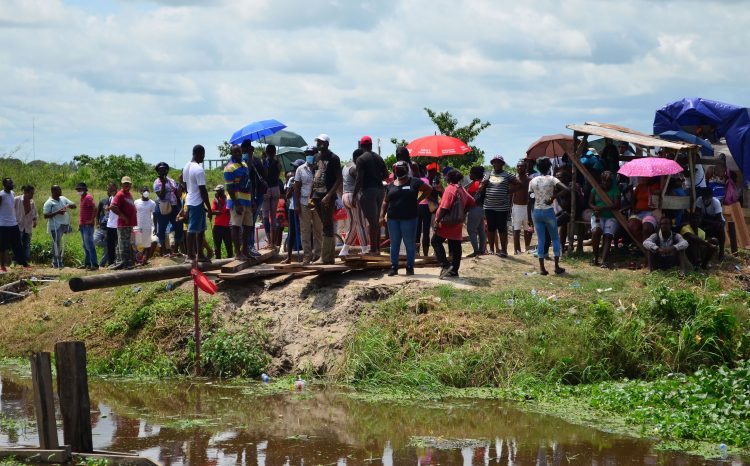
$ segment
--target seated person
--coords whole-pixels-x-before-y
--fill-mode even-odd
[[[711,258],[718,251],[718,240],[715,238],[707,237],[705,231],[700,228],[703,219],[700,211],[695,211],[690,215],[688,224],[684,225],[680,231],[681,235],[688,241],[689,246],[686,252],[688,259],[696,269],[700,267],[704,269],[708,269],[708,265]]]
[[[632,200],[633,204],[631,209],[630,216],[628,223],[630,230],[639,241],[643,241],[654,233],[657,228],[657,222],[652,210],[650,196],[659,194],[661,187],[657,177],[640,179],[638,184],[633,191]]]
[[[602,173],[601,178],[602,188],[613,203],[613,208],[607,207],[603,199],[597,194],[596,190],[592,189],[589,205],[593,212],[591,219],[592,243],[594,254],[594,265],[599,265],[600,241],[603,234],[604,236],[604,243],[601,267],[608,268],[609,264],[608,260],[612,241],[618,229],[618,222],[614,217],[613,210],[620,209],[620,194],[619,187],[614,182],[612,172],[607,170]]]
[[[725,234],[725,220],[723,216],[721,202],[717,199],[713,197],[713,193],[711,189],[707,187],[700,189],[700,196],[696,201],[695,210],[702,212],[702,222],[700,226],[709,236],[718,239],[718,259],[723,260],[724,256]]]
[[[648,263],[650,271],[659,270],[666,270],[679,265],[683,274],[687,272],[688,262],[686,256],[686,250],[690,244],[678,233],[672,233],[672,222],[668,217],[664,216],[658,222],[659,227],[658,231],[647,238],[643,243],[648,252]]]
[[[666,194],[667,196],[688,197],[688,192],[683,187],[682,181],[678,176],[672,175],[669,179]],[[684,224],[682,223],[687,223],[687,217],[684,215],[686,210],[682,209],[677,210],[663,209],[663,214],[669,217],[673,220],[673,224],[678,228]]]

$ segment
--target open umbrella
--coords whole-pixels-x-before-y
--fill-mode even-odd
[[[293,147],[295,148],[304,147],[308,145],[302,136],[296,133],[286,130],[280,130],[271,135],[261,138],[263,143],[272,144],[278,147]]]
[[[644,157],[627,162],[619,169],[618,173],[628,177],[652,177],[670,175],[682,172],[683,168],[676,162],[669,159],[658,157]]]
[[[253,122],[240,129],[233,134],[229,142],[232,144],[239,144],[246,140],[254,141],[271,135],[281,130],[287,126],[282,123],[273,119],[272,119]]]
[[[416,139],[406,146],[411,157],[439,157],[457,155],[461,155],[471,151],[472,149],[462,141],[453,137],[442,135],[434,135]]]
[[[303,150],[296,147],[278,147],[277,150],[277,156],[282,163],[285,172],[292,170],[292,163],[296,160],[303,159],[304,161],[305,156]]]
[[[714,149],[710,142],[695,135],[681,130],[677,131],[672,130],[670,131],[666,131],[660,134],[659,137],[665,139],[675,141],[682,141],[701,146],[701,152],[703,156],[710,157],[714,155]]]
[[[559,157],[566,153],[572,156],[574,143],[572,135],[555,134],[541,137],[529,146],[526,153],[528,159],[537,159],[543,157]]]

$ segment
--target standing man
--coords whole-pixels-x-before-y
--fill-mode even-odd
[[[113,265],[116,260],[117,238],[117,215],[111,211],[111,203],[117,191],[115,183],[109,181],[107,189],[107,197],[101,200],[98,207],[99,211],[98,215],[101,219],[100,227],[105,231],[106,239],[106,249],[99,266],[103,267],[107,265]]]
[[[84,265],[81,267],[87,270],[95,270],[99,269],[96,248],[93,237],[96,220],[96,205],[93,196],[87,192],[87,187],[86,183],[81,182],[76,185],[76,190],[80,198],[79,226],[84,252]]]
[[[201,145],[195,145],[193,150],[192,160],[186,164],[183,170],[183,179],[186,185],[187,193],[186,202],[188,217],[187,244],[186,243],[188,257],[186,262],[190,262],[195,258],[202,262],[211,262],[208,258],[201,253],[203,244],[205,240],[206,216],[211,217],[212,213],[205,178],[205,174],[202,164],[205,158],[205,148]]]
[[[231,236],[237,260],[248,260],[248,245],[251,232],[254,228],[252,217],[252,199],[250,179],[247,164],[241,160],[243,156],[240,146],[235,144],[230,147],[230,161],[224,168],[224,178],[226,190],[229,196],[226,207],[230,209],[231,225]]]
[[[388,177],[388,171],[382,157],[372,150],[372,140],[369,136],[365,136],[360,139],[360,148],[363,152],[356,160],[356,173],[355,184],[352,196],[352,205],[359,208],[368,225],[369,252],[373,254],[380,254],[380,210],[385,194],[383,183]],[[363,251],[366,245],[362,243]]]
[[[262,162],[254,156],[254,149],[250,140],[246,140],[241,143],[242,161],[246,164],[249,174],[252,191],[252,214],[251,221],[252,226],[250,230],[248,254],[254,257],[261,256],[255,245],[255,225],[257,221],[258,215],[263,205],[264,199],[269,186],[266,181],[267,173]]]
[[[522,160],[517,163],[517,174],[516,179],[520,186],[520,189],[512,193],[512,204],[511,218],[513,231],[514,249],[514,254],[517,255],[521,253],[520,242],[521,231],[523,231],[525,246],[525,250],[529,252],[533,229],[530,228],[530,221],[529,221],[531,209],[529,203],[528,188],[530,180],[527,171],[527,164]]]
[[[315,139],[319,153],[317,160],[317,168],[313,180],[313,191],[312,195],[317,213],[321,221],[323,229],[323,237],[320,264],[333,264],[335,260],[335,246],[334,215],[336,208],[335,202],[338,189],[342,182],[342,171],[339,157],[329,150],[330,139],[327,134],[321,134]]]
[[[277,209],[280,196],[280,177],[283,172],[283,168],[281,163],[277,156],[276,146],[272,144],[267,144],[265,151],[265,157],[263,161],[263,165],[267,190],[264,197],[263,204],[264,227],[266,228],[267,241],[274,249],[280,241],[280,232],[276,214]]]
[[[51,196],[45,203],[43,207],[43,212],[44,218],[48,220],[47,227],[52,239],[53,251],[53,268],[60,269],[64,267],[63,262],[62,238],[64,234],[70,232],[70,216],[67,209],[75,209],[76,205],[72,201],[61,195],[61,189],[59,185],[53,185],[51,188]]]
[[[132,268],[134,266],[133,237],[133,229],[137,224],[137,213],[133,198],[130,192],[132,184],[130,177],[126,176],[121,179],[121,189],[117,192],[112,201],[110,207],[110,216],[113,212],[117,217],[117,240],[116,262],[108,268],[116,270]]]
[[[14,184],[11,178],[3,178],[3,189],[0,193],[0,272],[3,273],[7,272],[6,265],[10,265],[10,260],[7,253],[8,249],[12,249],[15,261],[27,268],[29,264],[24,260],[24,256],[21,249],[21,240],[15,208],[15,193],[13,192]]]
[[[313,180],[316,172],[315,155],[317,151],[316,147],[309,146],[305,151],[305,163],[297,168],[294,178],[294,205],[295,211],[300,221],[300,233],[303,252],[303,265],[307,265],[319,258],[321,253],[322,225],[320,218],[313,210],[314,204],[310,201],[313,187]]]
[[[178,205],[178,183],[168,175],[170,168],[166,162],[161,162],[156,165],[155,169],[158,175],[153,184],[154,193],[156,194],[157,212],[156,210],[157,226],[157,237],[161,247],[162,255],[166,255],[166,235],[167,227],[171,224],[174,231],[176,231],[176,216],[180,209]]]
[[[28,185],[23,186],[23,195],[15,197],[15,212],[20,232],[21,248],[22,257],[14,259],[17,264],[28,264],[30,260],[30,246],[33,230],[37,224],[37,212],[35,203],[33,199],[35,192],[34,186]]]
[[[217,259],[221,259],[221,248],[223,242],[226,253],[224,257],[228,258],[233,256],[233,250],[232,237],[230,223],[231,217],[230,210],[227,204],[228,199],[223,185],[217,185],[214,189],[215,194],[212,203],[212,210],[214,217],[214,225],[212,231],[214,245],[214,249]]]

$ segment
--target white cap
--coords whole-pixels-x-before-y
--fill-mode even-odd
[[[327,134],[323,133],[319,135],[314,139],[317,141],[330,142],[330,138]]]

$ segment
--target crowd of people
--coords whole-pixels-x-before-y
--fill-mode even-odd
[[[629,155],[630,146],[607,144],[600,154],[591,149],[580,159],[597,181],[598,189],[579,176],[574,179],[570,157],[519,160],[513,174],[500,154],[491,158],[489,171],[480,165],[469,168],[467,180],[460,170],[432,163],[423,165],[414,162],[405,147],[396,148],[396,163],[389,167],[373,147],[371,137],[363,136],[346,166],[330,148],[330,136],[321,133],[286,173],[273,145],[267,145],[259,156],[249,140],[230,147],[230,159],[223,170],[223,183],[212,188],[213,198],[209,195],[204,168],[205,149],[197,144],[177,180],[171,177],[168,163],[157,163],[154,184],[138,189],[134,198],[130,176],[108,185],[107,196],[96,203],[85,182],[76,184],[77,203],[62,195],[61,187],[54,185],[42,210],[52,242],[52,267],[63,268],[63,236],[71,231],[70,210],[79,209],[79,228],[84,254],[83,269],[126,269],[148,261],[157,250],[163,255],[179,255],[187,261],[207,261],[224,256],[244,260],[261,255],[256,246],[256,222],[261,218],[269,246],[287,249],[286,262],[334,264],[337,244],[337,221],[343,211],[348,220],[339,255],[350,255],[357,245],[361,254],[379,254],[385,245],[390,248],[391,275],[397,275],[403,266],[406,275],[413,275],[418,250],[427,257],[431,246],[441,268],[441,279],[459,276],[465,230],[471,245],[470,258],[490,254],[507,259],[510,223],[514,255],[527,252],[537,257],[541,275],[549,274],[544,261],[553,259],[555,275],[566,272],[560,265],[571,218],[588,225],[595,266],[611,267],[613,251],[640,249],[635,241],[642,243],[650,270],[680,267],[684,273],[691,267],[706,269],[715,255],[724,256],[724,222],[721,205],[704,179],[690,180],[679,174],[669,178],[669,194],[686,196],[691,182],[695,182],[700,195],[690,212],[662,210],[658,219],[653,198],[662,191],[659,178],[630,179],[617,174],[621,155]],[[29,267],[31,237],[38,220],[33,186],[23,186],[21,195],[15,196],[13,180],[5,178],[0,196],[0,271],[7,271],[10,249],[18,266]],[[207,218],[212,225],[213,249],[206,240]],[[626,232],[615,217],[618,211],[628,219]],[[103,246],[103,255],[98,259],[96,245]],[[538,242],[531,250],[534,232]]]

